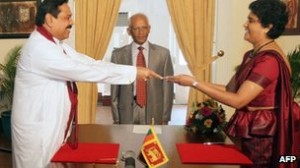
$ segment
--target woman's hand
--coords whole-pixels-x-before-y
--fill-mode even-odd
[[[164,78],[165,80],[176,83],[183,86],[193,86],[193,83],[197,82],[195,81],[197,80],[193,77],[188,75],[180,74],[181,75],[172,76],[168,76]]]

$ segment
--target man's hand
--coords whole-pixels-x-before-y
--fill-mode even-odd
[[[147,81],[149,79],[153,78],[157,78],[162,80],[163,78],[163,77],[151,70],[143,67],[137,67],[137,79],[141,79]]]

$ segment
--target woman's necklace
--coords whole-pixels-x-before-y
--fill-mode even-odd
[[[273,40],[271,40],[263,44],[256,49],[252,49],[254,50],[250,53],[250,57],[254,57],[262,48],[275,41]]]

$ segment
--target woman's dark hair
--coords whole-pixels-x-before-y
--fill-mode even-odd
[[[284,31],[287,23],[288,21],[288,11],[285,3],[280,0],[256,0],[249,5],[249,9],[250,9],[252,13],[256,15],[260,21],[260,22],[263,27],[267,27],[272,24],[273,26],[269,31],[267,34],[271,39],[275,39],[279,37]]]
[[[68,3],[68,0],[43,0],[45,1],[41,2],[38,8],[36,18],[36,25],[38,26],[42,26],[44,23],[46,14],[49,13],[55,17],[57,18],[58,14],[60,13],[59,6],[60,6],[65,3]]]

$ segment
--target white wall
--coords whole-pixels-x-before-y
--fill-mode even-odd
[[[26,40],[27,39],[0,39],[0,62],[3,62],[5,58],[5,57],[10,50],[14,47],[19,45],[23,45]]]
[[[215,63],[215,71],[214,69],[215,74],[213,74],[214,83],[225,84],[230,80],[231,76],[235,73],[234,69],[241,61],[244,52],[251,47],[247,42],[243,40],[244,32],[243,23],[246,21],[248,13],[248,6],[251,0],[242,0],[244,1],[236,0],[217,0],[217,12],[216,17],[217,15],[216,40],[216,50],[222,50],[225,52],[224,56],[218,59]],[[233,113],[235,110],[227,106],[224,106],[229,118]]]
[[[244,32],[243,24],[246,19],[248,14],[248,10],[247,8],[250,0],[242,0],[244,1],[236,0],[225,1],[223,0],[217,0],[218,2],[217,11],[218,9],[217,16],[217,24],[216,33],[217,39],[216,44],[217,50],[224,50],[225,53],[223,57],[218,59],[215,63],[216,63],[216,73],[214,78],[216,83],[221,83],[226,84],[228,81],[230,76],[232,76],[234,72],[234,67],[239,64],[242,58],[243,54],[245,50],[250,47],[248,43],[243,40],[243,36]]]

